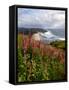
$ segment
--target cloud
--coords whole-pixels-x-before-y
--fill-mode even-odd
[[[22,8],[18,8],[18,27],[25,27],[32,28],[30,27],[41,28],[58,28],[56,29],[61,28],[65,28],[65,11],[57,10],[49,10],[35,9],[30,9]]]

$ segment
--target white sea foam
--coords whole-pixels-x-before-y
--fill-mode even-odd
[[[59,40],[65,40],[65,38],[62,38],[58,36],[53,34],[51,31],[48,31],[44,33],[40,32],[39,32],[35,34],[34,33],[34,37],[36,40],[40,40],[48,42],[49,40],[49,42]]]

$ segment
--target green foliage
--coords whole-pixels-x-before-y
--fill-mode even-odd
[[[22,50],[20,47],[18,50],[18,70],[17,68],[18,74],[18,82],[25,81],[26,79],[26,65],[24,61],[24,59],[21,52]]]
[[[17,77],[18,75],[18,82],[24,82],[29,81],[27,82],[35,81],[54,80],[63,80],[65,77],[65,70],[64,63],[61,63],[59,59],[54,56],[53,58],[53,56],[49,57],[50,56],[44,55],[42,56],[40,52],[40,48],[37,48],[39,47],[33,49],[30,44],[29,47],[28,47],[26,52],[24,54],[24,49],[22,45],[23,44],[23,40],[22,42],[23,38],[22,35],[18,35],[18,47],[19,45],[18,50],[18,67],[17,69],[18,73]],[[50,43],[52,46],[59,48],[64,50],[65,48],[65,42],[63,41],[57,41]],[[34,50],[34,54],[33,52]]]
[[[55,42],[51,42],[50,45],[51,45],[58,48],[65,50],[65,41],[53,41]]]
[[[19,48],[21,48],[23,44],[23,35],[22,34],[18,34],[18,44]]]
[[[47,62],[47,65],[48,69],[47,69],[49,76],[48,76],[50,80],[58,80],[62,79],[60,80],[64,79],[64,65],[60,63],[60,62],[57,58],[53,58],[53,57],[49,59],[51,60]],[[63,72],[63,73],[62,74],[62,72]]]
[[[29,47],[27,52],[23,57],[22,53],[22,49],[19,48],[18,51],[18,82],[30,81],[34,81],[49,80],[60,80],[64,79],[64,74],[65,76],[64,71],[64,64],[61,64],[59,60],[55,57],[41,56],[40,51],[39,53],[39,49],[35,49],[36,52],[37,50],[36,54],[32,55],[32,49],[33,48]]]

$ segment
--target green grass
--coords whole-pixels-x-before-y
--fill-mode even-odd
[[[52,42],[49,44],[57,48],[65,50],[65,41],[53,41],[55,42]]]
[[[19,48],[22,48],[23,42],[23,35],[22,34],[18,34],[18,44]]]

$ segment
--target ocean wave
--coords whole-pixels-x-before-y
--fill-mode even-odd
[[[51,31],[48,31],[44,33],[40,33],[40,36],[42,40],[47,40],[51,41],[60,40],[65,40],[65,38],[62,38],[58,36],[53,34]]]

